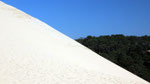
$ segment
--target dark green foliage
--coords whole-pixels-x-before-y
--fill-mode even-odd
[[[102,36],[96,37],[92,36],[88,36],[85,38],[80,38],[75,40],[86,46],[95,52],[115,63],[124,68],[137,75],[150,82],[150,52],[146,51],[149,50],[150,50],[150,36],[140,36],[142,37],[132,36],[116,35],[113,35],[109,36]]]

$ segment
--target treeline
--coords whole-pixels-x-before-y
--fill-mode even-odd
[[[110,35],[112,36],[106,35],[108,36],[101,36],[97,37],[93,36],[88,36],[85,38],[80,38],[75,40],[89,48],[95,52],[99,54],[105,58],[113,62],[122,67],[135,74],[150,82],[150,48],[150,36],[140,36],[142,37],[133,36],[115,35]]]

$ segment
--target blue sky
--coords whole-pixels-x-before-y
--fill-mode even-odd
[[[150,0],[0,0],[15,7],[31,15],[32,16],[37,18],[43,21],[51,26],[57,30],[61,32],[74,39],[81,37],[85,37],[88,35],[96,36],[103,35],[119,34],[130,35],[135,35],[139,36],[144,35],[150,35]]]

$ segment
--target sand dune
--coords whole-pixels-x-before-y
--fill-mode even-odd
[[[149,83],[135,75],[129,72],[107,60],[92,51],[80,44],[68,37],[54,29],[46,24],[35,18],[15,8],[0,2],[0,84],[149,84]]]

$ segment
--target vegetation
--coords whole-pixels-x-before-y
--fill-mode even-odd
[[[80,38],[75,40],[77,41],[89,48],[95,52],[99,54],[109,60],[124,68],[133,73],[137,75],[150,82],[150,52],[147,51],[150,50],[150,36],[140,36],[142,37],[132,36],[116,35],[112,35],[110,36],[101,36],[97,37],[93,36],[88,36],[85,38]]]

